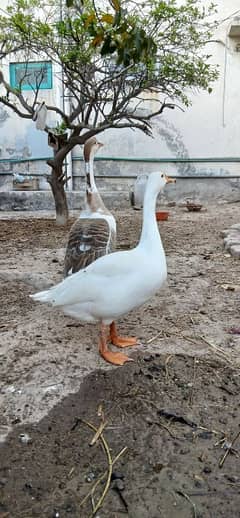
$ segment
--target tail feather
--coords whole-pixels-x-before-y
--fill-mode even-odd
[[[30,297],[35,300],[41,302],[45,302],[54,303],[54,296],[52,288],[50,288],[50,289],[38,292],[34,294],[31,294]]]

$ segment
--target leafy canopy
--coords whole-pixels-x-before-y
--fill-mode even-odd
[[[83,143],[83,133],[86,138],[107,128],[136,127],[148,134],[151,134],[151,119],[162,112],[165,107],[171,107],[178,102],[189,105],[189,92],[194,89],[203,89],[211,91],[211,85],[217,76],[216,68],[211,64],[210,55],[205,51],[215,25],[211,19],[216,9],[212,3],[208,8],[199,6],[200,2],[196,0],[147,0],[143,1],[111,0],[66,0],[42,0],[39,8],[39,0],[12,0],[5,13],[1,10],[0,23],[0,58],[14,57],[14,61],[32,61],[42,59],[51,60],[54,65],[58,78],[63,84],[65,93],[70,101],[67,112],[59,106],[48,106],[48,109],[56,112],[60,119],[58,131],[70,129],[71,147],[77,143]],[[38,101],[39,87],[36,88],[30,101],[20,87],[14,90],[1,75],[2,84],[7,94],[1,97],[0,101],[11,108],[22,117],[31,118]]]

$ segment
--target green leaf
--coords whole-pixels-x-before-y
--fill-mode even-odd
[[[114,17],[110,14],[106,14],[108,13],[104,14],[103,14],[101,18],[101,22],[111,24],[113,24],[114,20]]]

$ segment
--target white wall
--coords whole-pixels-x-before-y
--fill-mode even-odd
[[[240,157],[240,56],[240,52],[235,51],[235,42],[227,36],[232,17],[240,11],[239,0],[216,0],[218,7],[218,13],[217,17],[221,22],[214,39],[218,41],[209,44],[207,49],[212,56],[212,61],[219,65],[219,79],[214,85],[212,94],[199,92],[191,95],[192,105],[183,112],[177,109],[173,110],[166,110],[154,123],[154,139],[147,137],[138,131],[116,130],[109,130],[99,137],[106,143],[100,155],[108,157],[171,158],[211,158]],[[11,149],[11,157],[20,156],[29,153],[31,157],[49,156],[51,152],[47,145],[47,139],[45,134],[35,130],[33,122],[25,122],[10,114],[9,118],[1,122],[1,110],[0,113],[0,150],[2,154],[0,158],[10,156],[7,149]],[[231,164],[222,162],[220,166],[216,164],[194,164],[186,169],[186,166],[173,166],[180,175],[187,171],[191,174],[239,174],[240,168],[238,162]],[[61,91],[58,84],[57,90],[42,90],[42,96],[49,103],[54,102],[55,95],[61,103]],[[82,156],[82,149],[78,146],[74,151],[74,155]],[[8,66],[5,62],[3,72],[8,74]],[[207,0],[202,0],[202,4],[208,4]],[[55,73],[54,80],[56,86],[57,77]]]
[[[214,84],[212,93],[199,92],[191,95],[192,106],[185,109],[184,113],[178,109],[165,111],[155,122],[154,140],[149,139],[138,132],[134,133],[122,132],[121,139],[116,139],[116,132],[110,132],[102,137],[111,142],[111,149],[104,149],[104,155],[110,155],[114,153],[125,156],[154,157],[162,158],[171,157],[196,157],[200,158],[223,157],[240,157],[240,65],[240,52],[236,52],[235,48],[236,42],[240,43],[240,39],[234,40],[228,37],[229,29],[233,16],[240,12],[239,0],[217,0],[218,8],[217,18],[221,23],[214,36],[215,42],[209,43],[206,50],[212,55],[212,62],[219,65],[219,78]]]

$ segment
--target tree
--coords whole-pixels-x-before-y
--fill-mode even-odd
[[[204,49],[211,36],[214,24],[210,22],[215,7],[211,5],[208,9],[198,6],[198,0],[147,0],[143,2],[122,0],[66,0],[67,4],[56,4],[56,0],[42,0],[40,10],[38,0],[14,0],[0,17],[0,59],[14,54],[14,59],[28,63],[41,57],[50,60],[61,72],[59,79],[70,102],[68,110],[58,106],[47,106],[47,110],[54,112],[60,120],[56,128],[43,128],[48,134],[49,144],[55,148],[53,157],[47,162],[52,171],[48,178],[55,200],[57,221],[65,222],[68,216],[65,186],[68,180],[63,172],[63,163],[68,153],[78,144],[82,145],[90,137],[110,128],[136,128],[151,136],[151,125],[153,118],[161,114],[165,108],[172,108],[178,103],[188,106],[189,102],[188,95],[192,89],[204,89],[211,92],[211,84],[217,77],[217,70],[210,62],[210,57]],[[5,79],[1,72],[0,79],[4,93],[0,98],[0,103],[8,107],[21,117],[32,120],[38,104],[40,87],[43,76],[36,76],[31,96],[25,95],[21,81],[15,89]],[[26,65],[26,80],[28,69]]]

